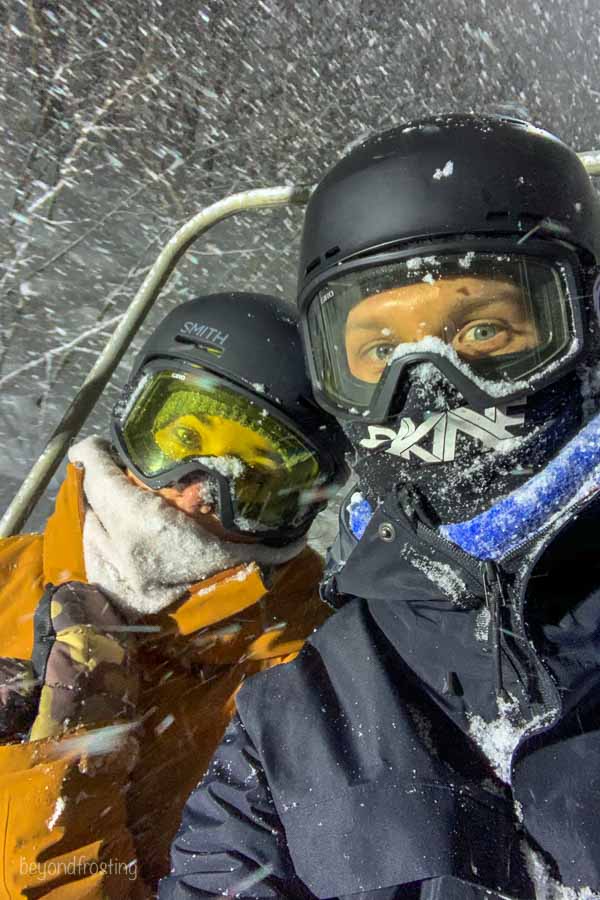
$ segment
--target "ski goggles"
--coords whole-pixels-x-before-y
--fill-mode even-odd
[[[231,387],[227,382],[198,368],[190,371],[176,365],[166,369],[152,363],[144,369],[140,380],[128,400],[116,408],[112,434],[133,473],[150,488],[159,489],[199,473],[207,475],[214,490],[215,513],[227,530],[266,532],[300,524],[315,514],[315,506],[324,507],[322,487],[334,474],[325,470],[318,451],[279,414]]]
[[[511,252],[469,250],[432,252],[394,258],[378,264],[362,262],[323,283],[308,303],[306,322],[311,374],[321,405],[339,415],[360,416],[366,421],[380,421],[387,415],[400,381],[415,363],[432,362],[475,408],[484,408],[524,396],[576,357],[583,341],[579,300],[577,258],[567,250],[559,260],[545,249],[527,254],[514,253],[514,243]]]

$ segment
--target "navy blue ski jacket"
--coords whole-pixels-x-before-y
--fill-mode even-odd
[[[340,609],[310,638],[297,660],[251,678],[238,695],[238,711],[205,777],[187,803],[181,830],[172,848],[172,872],[159,889],[162,900],[220,895],[248,898],[352,898],[356,900],[479,900],[505,897],[532,900],[541,882],[600,890],[600,502],[589,500],[499,566],[478,562],[405,513],[391,497],[375,513],[360,543],[341,535],[348,558],[330,577],[327,594],[338,599]]]

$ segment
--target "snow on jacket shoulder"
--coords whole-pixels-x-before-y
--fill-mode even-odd
[[[245,678],[298,653],[305,639],[329,614],[315,592],[323,565],[316,553],[306,549],[291,561],[271,571],[267,588],[258,566],[252,563],[222,572],[198,584],[164,612],[144,619],[147,629],[134,634],[140,693],[130,725],[78,730],[58,739],[0,745],[0,809],[4,826],[0,882],[8,897],[119,899],[150,897],[159,878],[168,871],[168,848],[180,822],[183,803],[205,771],[233,713],[236,693]],[[86,581],[82,544],[83,507],[81,471],[70,465],[44,535],[27,535],[0,540],[0,656],[30,659],[33,648],[33,616],[46,586]]]

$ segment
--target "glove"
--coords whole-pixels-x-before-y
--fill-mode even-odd
[[[39,603],[34,620],[34,649],[32,657],[33,674],[40,686],[39,703],[29,736],[31,740],[59,737],[66,732],[82,726],[90,728],[131,720],[137,699],[138,685],[131,634],[123,617],[97,585],[70,582],[48,590]]]
[[[26,739],[35,718],[39,703],[40,687],[36,679],[32,663],[28,660],[13,658],[0,658],[0,744],[13,743]]]

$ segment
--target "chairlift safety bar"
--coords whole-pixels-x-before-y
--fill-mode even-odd
[[[194,241],[216,224],[227,218],[249,210],[290,205],[306,205],[313,187],[284,186],[246,191],[231,195],[205,208],[179,229],[162,250],[118,325],[35,463],[0,521],[0,538],[18,534],[55,473],[70,445],[82,427],[135,335],[152,307],[179,260]]]

